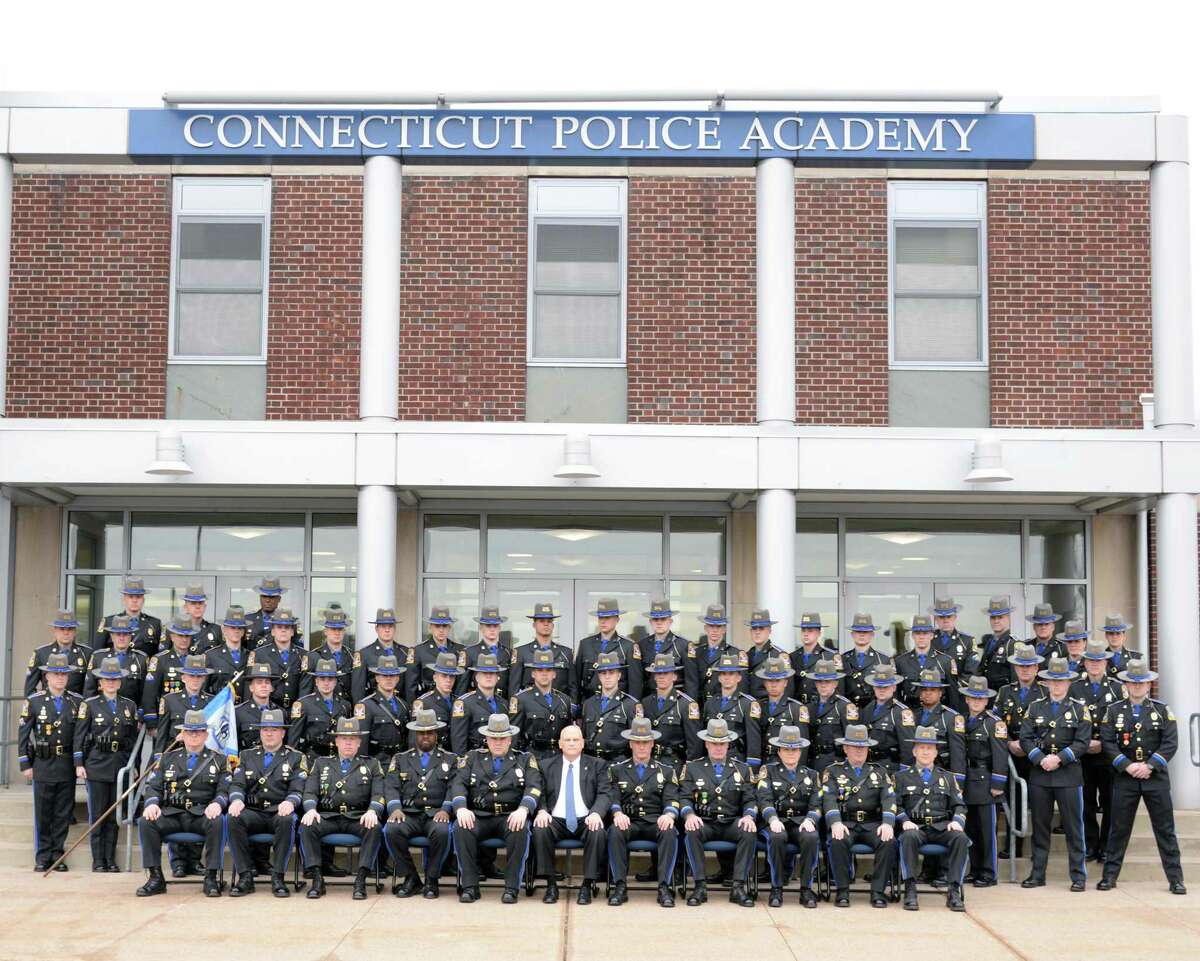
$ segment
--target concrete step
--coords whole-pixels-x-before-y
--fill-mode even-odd
[[[1156,854],[1150,856],[1128,854],[1123,863],[1119,881],[1149,881],[1162,882],[1165,888],[1165,878],[1160,861]],[[1065,855],[1052,854],[1048,865],[1047,876],[1048,883],[1067,882],[1069,878]],[[1200,876],[1200,857],[1182,857],[1184,878]],[[1016,877],[1018,882],[1028,876],[1031,866],[1029,858],[1021,858],[1016,860],[1017,868]],[[1090,886],[1100,879],[1102,872],[1102,865],[1093,862],[1087,864],[1088,882]],[[998,865],[1000,879],[1006,882],[1009,877],[1009,860],[999,860]]]

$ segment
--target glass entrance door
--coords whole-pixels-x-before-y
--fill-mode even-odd
[[[1028,633],[1024,619],[1025,604],[1021,585],[1012,583],[940,582],[935,585],[936,589],[935,596],[951,596],[962,609],[958,614],[957,624],[960,631],[971,635],[977,640],[991,631],[989,618],[984,612],[992,596],[1008,595],[1012,601],[1011,628],[1014,637],[1023,637]]]
[[[524,579],[488,578],[485,589],[485,603],[497,605],[508,620],[502,627],[502,638],[514,648],[532,641],[534,636],[532,622],[527,616],[539,602],[550,602],[561,616],[555,622],[554,641],[573,648],[575,636],[574,615],[575,611],[573,581],[564,579]]]
[[[907,649],[907,635],[913,614],[926,612],[933,599],[933,584],[918,582],[891,582],[887,583],[852,583],[847,585],[846,604],[842,621],[845,628],[839,646],[844,651],[853,644],[848,635],[848,628],[857,612],[870,614],[875,625],[880,629],[876,635],[874,646],[883,653],[893,656]]]

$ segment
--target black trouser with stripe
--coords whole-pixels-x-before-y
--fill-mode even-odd
[[[874,855],[874,864],[872,872],[871,889],[873,896],[882,896],[891,876],[896,857],[896,840],[883,841],[878,834],[879,822],[844,822],[850,833],[840,840],[834,838],[830,828],[829,843],[830,865],[836,889],[849,889],[850,882],[851,846],[857,844],[869,845]]]
[[[782,821],[785,830],[778,834],[768,829],[763,832],[767,842],[767,858],[771,876],[771,887],[782,887],[785,879],[786,848],[789,843],[798,848],[797,862],[794,874],[803,888],[812,888],[814,883],[819,845],[819,837],[816,830],[809,832],[799,830],[801,826],[794,820]]]
[[[449,851],[450,841],[450,822],[436,822],[431,814],[405,812],[403,821],[397,822],[387,821],[384,828],[385,845],[392,859],[394,877],[419,876],[408,843],[414,837],[425,837],[428,841],[425,858],[426,883],[437,882]]]
[[[351,834],[360,838],[359,868],[374,871],[382,834],[380,823],[369,829],[363,826],[357,816],[321,812],[320,820],[310,825],[301,824],[300,833],[303,861],[305,869],[313,869],[322,867],[322,837],[333,834]]]
[[[1085,881],[1087,876],[1084,857],[1083,820],[1083,786],[1051,786],[1040,782],[1035,768],[1029,784],[1029,805],[1032,829],[1031,877],[1044,880],[1050,850],[1053,809],[1057,803],[1067,844],[1070,876],[1072,881]]]
[[[521,829],[514,831],[507,827],[507,814],[488,815],[477,813],[473,829],[465,829],[459,824],[454,825],[453,842],[458,862],[460,883],[465,888],[477,887],[479,883],[479,866],[480,843],[493,838],[504,839],[506,848],[505,889],[517,890],[521,884],[527,855],[530,847],[530,835],[529,820]]]
[[[274,813],[261,811],[247,807],[237,817],[229,816],[227,822],[229,838],[235,871],[241,874],[253,872],[255,863],[249,839],[253,835],[269,834],[273,836],[271,851],[271,873],[285,874],[293,843],[295,830],[295,820],[293,816],[283,817]]]
[[[996,806],[994,802],[984,804],[967,804],[966,830],[971,842],[969,854],[970,858],[971,872],[975,878],[982,880],[997,880]]]
[[[733,864],[733,881],[739,883],[747,882],[756,851],[756,831],[747,832],[740,827],[736,820],[720,821],[706,819],[699,830],[685,832],[685,847],[695,882],[705,880],[703,844],[712,841],[727,841],[737,844]]]
[[[1083,804],[1085,844],[1087,855],[1105,855],[1111,828],[1112,793],[1114,769],[1111,764],[1093,755],[1088,755],[1081,763],[1083,771]]]
[[[224,825],[222,816],[210,819],[203,814],[184,813],[164,814],[154,821],[147,820],[144,816],[139,819],[138,826],[144,868],[161,868],[162,859],[161,849],[163,837],[175,833],[192,833],[204,835],[206,839],[203,846],[206,871],[220,871],[222,861]]]
[[[34,820],[36,840],[35,863],[38,867],[47,868],[63,854],[74,804],[76,782],[74,778],[64,781],[41,781],[35,776],[33,783]]]
[[[932,825],[919,825],[916,830],[899,830],[899,843],[902,881],[911,879],[920,859],[920,846],[927,844],[940,845],[948,849],[947,877],[950,883],[961,884],[966,868],[970,841],[964,831],[952,831],[947,828],[940,829]]]
[[[629,868],[629,843],[635,841],[653,841],[658,844],[654,854],[657,870],[657,880],[660,885],[672,882],[678,850],[679,836],[675,826],[665,830],[658,829],[656,821],[631,819],[630,828],[624,831],[617,828],[615,824],[610,826],[607,833],[610,876],[613,882],[626,882]]]
[[[1163,869],[1169,882],[1183,882],[1180,851],[1175,829],[1169,779],[1154,776],[1143,781],[1122,773],[1114,778],[1112,793],[1112,827],[1103,870],[1103,877],[1114,880],[1119,876],[1140,800],[1145,801]]]
[[[118,820],[118,813],[114,811],[97,827],[91,832],[90,841],[93,863],[115,862],[119,827]],[[92,824],[112,806],[117,799],[116,781],[97,781],[89,778],[86,783],[89,824]]]

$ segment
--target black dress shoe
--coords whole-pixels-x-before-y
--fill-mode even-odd
[[[1045,886],[1046,883],[1044,878],[1031,875],[1021,882],[1021,887],[1027,889]]]
[[[317,899],[321,897],[326,893],[326,889],[323,874],[319,869],[313,875],[311,886],[306,894],[306,898],[311,899]]]
[[[479,889],[476,887],[464,887],[459,894],[459,899],[460,903],[472,903],[479,900]]]
[[[65,872],[69,871],[69,866],[63,861],[61,861],[55,865],[53,869],[56,872]]]
[[[579,905],[587,905],[592,903],[593,898],[592,881],[585,879],[582,884],[578,892],[576,902]]]
[[[783,891],[781,887],[771,887],[769,895],[768,906],[774,908],[782,907],[783,903]]]
[[[392,890],[392,894],[399,898],[408,898],[414,895],[421,884],[419,877],[412,875],[408,875],[402,882],[397,879],[393,879]]]
[[[697,881],[694,886],[692,892],[687,899],[688,906],[697,906],[707,901],[707,884],[703,881]]]
[[[903,909],[911,912],[919,910],[917,887],[916,880],[910,879],[904,882]]]
[[[1175,881],[1170,883],[1169,888],[1170,893],[1174,895],[1187,895],[1187,889],[1182,881]]]
[[[186,865],[180,864],[173,864],[171,867],[172,878],[177,879],[186,878],[188,875],[188,869]]]
[[[203,893],[205,897],[221,897],[221,885],[218,880],[216,871],[206,871],[203,884]]]
[[[998,883],[995,878],[989,878],[977,877],[972,882],[974,887],[979,888],[984,888],[994,886]]]
[[[639,883],[647,883],[655,881],[657,877],[657,873],[652,867],[651,869],[635,874],[635,880]]]
[[[285,898],[290,897],[290,892],[282,874],[278,873],[271,873],[271,889],[274,896],[278,898]]]
[[[559,890],[556,882],[552,879],[548,880],[546,889],[543,898],[543,903],[548,904],[558,903],[559,897]]]
[[[160,868],[148,868],[149,877],[145,884],[137,889],[135,893],[137,897],[146,897],[158,895],[166,893],[167,885],[163,874]]]
[[[254,893],[255,889],[254,884],[254,875],[250,870],[239,875],[237,882],[230,890],[230,897],[242,897]]]
[[[729,899],[731,903],[737,904],[743,907],[753,907],[756,900],[754,896],[750,894],[744,882],[734,882],[732,885]]]
[[[427,880],[423,888],[422,895],[424,899],[436,899],[440,897],[440,889],[438,880],[435,878],[431,880]]]
[[[732,878],[732,873],[728,874],[721,870],[718,871],[705,877],[706,883],[713,884],[726,884],[731,882]]]
[[[816,894],[809,888],[803,888],[800,893],[800,903],[803,908],[814,909],[818,907],[818,900]]]
[[[1086,882],[1083,880],[1075,880],[1071,882],[1070,889],[1071,893],[1078,893],[1086,890]]]
[[[92,873],[103,873],[106,871],[106,867],[105,863],[101,861],[93,862],[92,869]]]
[[[951,911],[958,912],[965,912],[965,907],[961,885],[955,883],[949,885],[946,902],[947,906]]]
[[[481,877],[488,880],[499,880],[503,878],[503,874],[498,871],[494,862],[490,864],[480,864],[479,871]]]
[[[1117,885],[1116,879],[1102,878],[1096,885],[1096,889],[1102,891],[1106,891],[1114,889]]]
[[[888,903],[887,898],[881,894],[873,894],[871,898],[871,906],[875,908],[888,908]]]
[[[367,870],[364,868],[360,868],[356,875],[353,887],[352,900],[365,900],[367,897],[366,887],[367,877]]]
[[[609,906],[619,906],[627,902],[628,898],[627,893],[627,882],[617,880],[609,894],[608,901]]]
[[[518,890],[510,888],[505,888],[500,901],[505,904],[516,904],[518,900]]]
[[[120,867],[112,860],[105,861],[105,873],[120,873],[121,871]]]
[[[670,886],[666,884],[660,884],[658,889],[657,902],[660,906],[667,908],[673,908],[675,905],[675,899],[674,894]]]
[[[38,863],[40,864],[35,864],[34,871],[37,872],[45,872],[49,870],[50,864],[42,864]]]
[[[835,906],[837,907],[848,908],[850,903],[848,890],[840,889],[836,891],[835,900]]]

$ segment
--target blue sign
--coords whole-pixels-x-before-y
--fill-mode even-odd
[[[146,158],[313,158],[358,160],[373,155],[397,156],[409,161],[454,159],[550,162],[560,159],[607,161],[752,161],[768,157],[788,157],[803,162],[857,161],[1028,162],[1034,159],[1034,117],[1026,114],[861,113],[570,111],[349,110],[339,111],[130,109],[129,114],[129,155]]]

